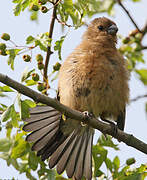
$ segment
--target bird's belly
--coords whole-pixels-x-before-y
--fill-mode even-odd
[[[104,113],[113,117],[117,117],[121,110],[125,107],[126,101],[126,90],[122,88],[126,86],[123,85],[123,82],[119,82],[119,79],[113,79],[113,81],[106,78],[105,80],[100,78],[101,79],[96,78],[98,79],[90,79],[90,82],[88,79],[84,80],[81,87],[78,87],[74,88],[74,93],[73,93],[75,97],[74,98],[76,101],[75,105],[76,109],[80,110],[81,111],[87,111],[92,112],[97,118],[100,114]]]

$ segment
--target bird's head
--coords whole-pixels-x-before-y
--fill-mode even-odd
[[[97,41],[104,40],[113,41],[115,43],[117,42],[117,38],[116,36],[118,29],[115,23],[109,19],[104,17],[100,17],[102,18],[98,18],[94,19],[88,27],[87,31],[84,34],[84,39],[88,39],[93,41]]]

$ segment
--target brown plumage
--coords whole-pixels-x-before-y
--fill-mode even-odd
[[[99,117],[103,120],[111,119],[117,122],[118,129],[124,130],[125,120],[125,107],[128,102],[129,91],[128,84],[128,73],[125,61],[118,51],[115,46],[117,41],[116,34],[118,30],[115,23],[108,19],[103,17],[104,18],[98,18],[92,21],[87,30],[83,35],[83,39],[79,46],[73,51],[65,61],[62,66],[59,73],[59,83],[58,87],[59,91],[59,98],[61,103],[82,112],[87,111],[91,113],[96,117]],[[59,174],[66,170],[68,177],[73,177],[78,180],[80,180],[83,176],[90,180],[92,177],[92,154],[91,156],[94,129],[86,125],[84,126],[78,121],[68,118],[62,118],[61,114],[51,107],[43,106],[38,106],[30,111],[30,118],[25,120],[29,123],[23,127],[25,131],[32,131],[32,133],[26,137],[29,142],[35,142],[32,147],[43,160],[49,158],[49,167],[52,168],[56,165]]]

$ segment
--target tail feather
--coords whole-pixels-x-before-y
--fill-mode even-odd
[[[54,110],[55,111],[51,110],[53,111],[48,111],[43,113],[37,114],[39,113],[31,114],[30,113],[31,117],[29,118],[24,119],[24,121],[31,123],[31,122],[38,121],[53,117],[61,114],[59,112]]]
[[[27,136],[26,140],[29,142],[35,142],[39,140],[40,139],[44,138],[47,134],[51,133],[51,131],[52,131],[58,126],[59,126],[60,121],[59,120],[57,121],[53,122],[55,123],[49,124],[49,125],[34,131],[32,133]]]
[[[61,117],[61,114],[53,108],[46,106],[38,106],[30,110],[30,118],[24,120],[29,123],[24,126],[23,130],[28,132],[33,131],[27,136],[26,140],[29,142],[34,142],[32,149],[33,151],[37,151],[37,155],[41,157],[42,161],[50,157],[49,162],[49,167],[52,168],[56,165],[57,167],[57,171],[60,175],[65,169],[69,178],[73,177],[77,180],[81,180],[82,176],[89,180],[92,178],[92,146],[93,136],[94,132],[93,129],[87,126],[81,126],[81,124],[74,124],[73,128],[71,128],[72,124],[68,122],[68,123],[64,122]],[[65,129],[69,130],[65,133],[64,131]]]
[[[74,136],[73,137],[74,133],[73,131],[68,138],[58,147],[51,157],[49,161],[49,167],[52,168],[55,166],[62,156],[63,154],[66,150],[68,145],[69,145],[70,141],[72,141],[72,140]]]
[[[66,169],[67,175],[70,179],[72,177],[75,171],[75,167],[76,167],[79,156],[79,152],[81,148],[82,142],[82,135],[81,137],[78,133],[76,139],[76,140],[73,150],[73,152],[71,152],[70,157],[67,164]]]
[[[53,137],[54,141],[49,142],[49,143],[42,152],[41,157],[42,160],[44,160],[50,157],[56,150],[67,138],[67,136],[63,136],[63,134],[62,133],[58,131],[57,135],[54,139]]]
[[[76,140],[76,137],[74,132],[73,134],[69,141],[71,142],[69,143],[67,149],[60,159],[58,163],[57,164],[57,172],[60,174],[64,171],[68,162],[70,156],[73,150]]]
[[[40,114],[52,111],[55,111],[59,113],[59,112],[50,106],[38,106],[40,105],[36,106],[35,108],[31,108],[30,111],[31,116],[33,114]]]
[[[93,136],[91,133],[88,133],[87,136],[88,136],[87,141],[87,147],[86,151],[84,164],[85,164],[84,168],[84,172],[83,173],[84,177],[86,177],[86,179],[91,180],[92,176],[92,167],[91,169],[92,165],[92,150]]]
[[[87,146],[87,133],[85,132],[82,137],[82,141],[81,150],[79,153],[79,159],[78,157],[77,165],[75,171],[75,178],[77,179],[81,179],[83,174],[83,170],[85,162],[84,163],[85,159],[85,155]]]
[[[58,130],[59,128],[57,125],[53,130],[46,135],[41,138],[34,143],[32,147],[33,152],[34,151],[38,151],[42,149],[48,142],[49,141],[51,140]]]
[[[27,124],[23,127],[23,130],[27,132],[39,130],[40,129],[50,125],[51,124],[57,121],[58,119],[59,121],[60,115],[57,115],[55,116],[44,119],[42,119],[35,121],[31,122]]]

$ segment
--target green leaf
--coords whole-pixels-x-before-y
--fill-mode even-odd
[[[126,160],[126,164],[129,165],[131,165],[135,163],[136,162],[135,158],[130,158]]]
[[[39,20],[38,19],[38,11],[34,11],[32,12],[31,13],[30,20],[35,21]]]
[[[50,40],[49,35],[47,31],[46,33],[42,33],[36,37],[35,44],[35,46],[39,46],[41,50],[45,51],[46,53],[47,50],[47,46],[48,48],[51,44],[51,38]]]
[[[22,101],[21,99],[20,102],[20,118],[23,119],[30,117],[29,116],[29,108],[32,108],[36,106],[36,104],[32,101],[27,99],[27,100]]]
[[[113,161],[113,163],[115,171],[119,171],[118,170],[120,166],[120,161],[118,156],[116,156]]]
[[[0,91],[3,92],[14,92],[10,87],[5,85],[6,86],[0,86]]]
[[[15,7],[13,11],[14,11],[14,15],[17,16],[20,14],[22,8],[22,4],[20,3],[18,3]]]
[[[14,0],[11,2],[16,3],[20,3],[24,0]]]
[[[147,69],[139,69],[141,70],[136,70],[136,72],[139,76],[140,80],[145,84],[143,85],[147,85]]]
[[[35,38],[34,37],[30,35],[31,36],[28,36],[26,40],[26,44],[29,44],[34,42],[35,40]]]
[[[112,173],[113,164],[109,158],[106,158],[105,161],[106,166]]]
[[[37,169],[38,165],[38,158],[35,153],[31,151],[29,154],[28,163],[31,169],[34,171]]]
[[[23,82],[27,80],[35,70],[36,69],[33,69],[28,72],[28,70],[26,68],[22,74],[21,81],[22,82]]]
[[[13,111],[14,105],[13,103],[12,105],[8,107],[4,113],[2,114],[1,119],[2,122],[5,122],[11,118],[11,112]]]
[[[66,36],[63,36],[60,38],[61,39],[55,42],[56,46],[55,44],[54,49],[56,51],[58,51],[58,55],[60,60],[62,59],[61,56],[61,51],[62,45]]]
[[[32,80],[26,80],[25,82],[27,86],[32,86],[37,84],[37,82],[31,79]]]
[[[11,50],[7,50],[7,52],[9,55],[9,57],[7,61],[8,61],[8,65],[10,65],[11,69],[14,70],[14,60],[19,51],[22,51],[19,49],[9,49]]]
[[[27,153],[27,146],[26,148],[27,144],[27,142],[21,137],[25,134],[21,133],[18,133],[15,138],[15,145],[12,149],[11,156],[11,158],[15,158],[13,159],[19,158],[23,156]]]
[[[29,0],[23,0],[22,5],[22,11],[23,11],[29,6],[30,2]]]
[[[2,159],[7,161],[10,157],[9,154],[9,152],[5,152],[0,154],[0,158],[2,158]]]
[[[18,127],[18,120],[20,120],[19,116],[16,112],[14,106],[14,104],[12,104],[12,105],[8,107],[4,113],[2,114],[1,119],[4,123],[5,122],[9,120],[10,118],[13,126],[14,127]]]
[[[114,144],[112,140],[112,137],[107,135],[107,140],[104,135],[101,135],[98,140],[97,143],[102,146],[110,147],[116,150],[119,150],[118,145],[119,144]]]
[[[103,148],[103,147],[98,145],[94,145],[92,149],[92,153],[94,161],[94,165],[95,169],[94,167],[94,173],[95,177],[98,177],[99,175],[99,169],[102,164],[105,160],[107,156],[107,150]]]
[[[35,177],[34,178],[28,170],[26,173],[26,177],[31,180],[37,180]]]
[[[9,139],[7,138],[3,138],[1,139],[0,140],[0,152],[8,152],[10,150],[12,143],[13,142]]]

